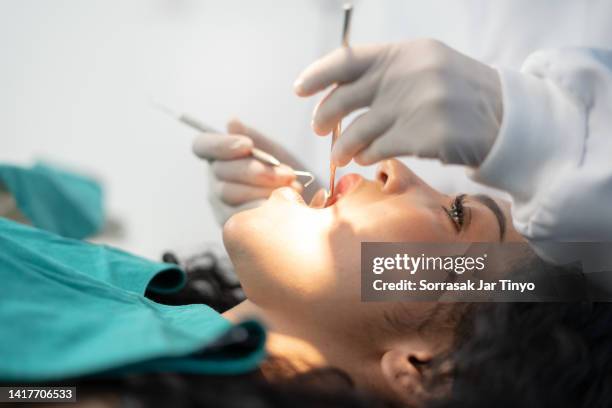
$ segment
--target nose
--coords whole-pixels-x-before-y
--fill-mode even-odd
[[[376,179],[383,184],[382,192],[389,194],[394,194],[401,193],[417,185],[425,185],[427,184],[405,165],[396,159],[389,159],[381,162],[378,167],[376,173]]]

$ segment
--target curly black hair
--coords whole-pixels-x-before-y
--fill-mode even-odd
[[[612,303],[582,303],[500,303],[472,305],[458,327],[457,342],[448,357],[451,364],[451,392],[427,404],[431,408],[472,407],[612,407]]]

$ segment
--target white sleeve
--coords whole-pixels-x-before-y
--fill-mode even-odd
[[[565,48],[536,52],[525,61],[520,72],[498,69],[502,87],[504,114],[498,137],[491,151],[481,166],[471,175],[476,181],[507,191],[513,197],[513,222],[518,231],[529,240],[535,249],[550,260],[561,262],[570,262],[573,255],[564,251],[552,251],[544,241],[612,242],[612,50],[580,48]]]

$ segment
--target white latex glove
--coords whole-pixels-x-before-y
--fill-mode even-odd
[[[490,67],[459,53],[436,40],[416,40],[394,44],[358,46],[338,49],[310,65],[296,80],[295,91],[300,96],[309,96],[337,84],[321,101],[314,112],[313,129],[319,135],[327,135],[343,117],[360,108],[370,107],[346,128],[335,145],[332,158],[337,165],[344,166],[352,159],[363,165],[370,165],[383,159],[405,155],[413,155],[430,158],[437,158],[446,163],[479,166],[494,143],[502,117],[501,88],[497,71]]]
[[[197,136],[193,143],[193,152],[199,157],[210,161],[209,172],[209,191],[208,198],[216,218],[220,225],[224,224],[230,216],[237,212],[258,206],[263,200],[267,199],[274,189],[284,186],[290,186],[302,193],[302,186],[297,180],[292,168],[301,168],[300,163],[286,150],[257,131],[245,125],[236,118],[227,123],[227,134],[204,133]],[[281,166],[275,167],[264,163],[251,156],[251,150],[254,146],[274,156],[282,162]]]

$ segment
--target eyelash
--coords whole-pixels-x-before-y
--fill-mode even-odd
[[[463,226],[465,218],[464,200],[466,195],[462,194],[457,196],[456,196],[451,205],[450,209],[446,210],[449,216],[456,225],[459,231]]]

